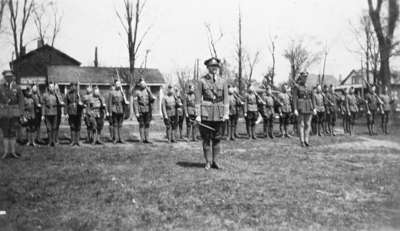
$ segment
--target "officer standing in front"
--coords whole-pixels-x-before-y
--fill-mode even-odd
[[[218,75],[220,70],[220,60],[216,58],[210,58],[204,62],[208,69],[208,73],[200,79],[198,90],[198,95],[196,105],[197,117],[196,121],[208,127],[200,126],[200,133],[202,137],[204,157],[206,162],[205,169],[207,170],[211,168],[220,169],[220,167],[217,163],[217,157],[221,152],[221,143],[220,145],[224,120],[225,121],[229,119],[229,101],[227,83]]]
[[[3,74],[5,80],[5,83],[0,86],[0,127],[3,133],[3,139],[4,153],[2,157],[4,160],[10,153],[14,158],[19,158],[19,156],[16,152],[16,142],[17,132],[19,125],[19,119],[24,109],[24,97],[20,88],[15,81],[15,77],[12,71],[4,71]]]
[[[315,115],[316,113],[312,97],[312,93],[305,84],[309,73],[301,72],[299,77],[293,93],[294,113],[298,118],[299,134],[301,145],[302,147],[306,146],[307,148],[310,144],[309,140],[311,128],[311,122],[313,114]]]

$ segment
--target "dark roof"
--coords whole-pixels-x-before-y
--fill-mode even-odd
[[[53,47],[46,44],[41,47],[36,49],[29,52],[24,55],[20,56],[19,58],[12,61],[11,64],[12,65],[16,63],[41,53],[51,51],[56,53],[62,57],[68,60],[74,64],[79,66],[81,63],[75,59],[68,55]]]
[[[348,81],[350,77],[363,78],[367,79],[365,78],[366,76],[365,71],[361,70],[353,70],[355,69],[351,70],[349,74],[340,82],[340,85],[345,85],[347,81]],[[370,84],[374,83],[373,82],[373,74],[371,70],[370,75]]]
[[[118,79],[118,75],[119,75],[123,83],[127,83],[128,77],[130,76],[130,72],[129,68],[100,67],[90,67],[68,66],[62,66],[59,65],[55,66],[48,66],[48,81],[53,82],[64,83],[68,83],[79,80],[80,83],[85,84],[108,84],[113,83],[114,79]],[[158,69],[140,68],[135,68],[135,75],[139,78],[144,78],[148,84],[165,84],[165,80],[161,73]]]
[[[307,79],[306,85],[311,88],[312,87],[317,86],[315,85],[319,84],[319,78],[322,78],[322,75],[321,77],[317,75],[313,74],[309,74],[308,78]],[[324,81],[325,82],[321,84],[329,86],[331,85],[335,86],[339,85],[339,81],[332,75],[326,75],[325,73]]]

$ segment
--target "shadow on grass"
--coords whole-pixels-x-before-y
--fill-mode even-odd
[[[180,161],[182,162],[177,162],[177,165],[184,168],[204,168],[205,166],[205,164],[204,163],[200,163],[190,162]]]

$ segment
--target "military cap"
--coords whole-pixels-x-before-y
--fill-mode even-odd
[[[300,75],[300,77],[308,77],[309,73],[308,75],[308,72],[301,72]]]
[[[14,72],[10,70],[6,70],[2,72],[3,76],[6,77],[13,77],[14,76]]]
[[[205,60],[204,63],[205,66],[216,66],[220,67],[221,62],[220,59],[213,57],[212,58]]]

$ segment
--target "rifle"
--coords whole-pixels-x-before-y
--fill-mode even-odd
[[[124,104],[127,105],[129,104],[129,101],[128,101],[124,92],[122,88],[122,87],[121,85],[120,91],[123,97]],[[121,80],[119,73],[119,72],[116,68],[115,70],[117,75],[118,81],[122,83]]]

